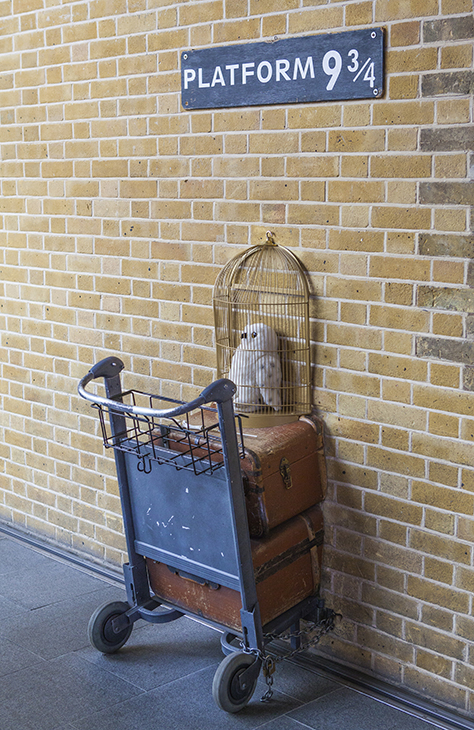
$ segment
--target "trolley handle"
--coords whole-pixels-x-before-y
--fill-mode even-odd
[[[103,397],[92,393],[86,390],[88,383],[97,378],[101,377],[105,379],[117,377],[124,368],[123,362],[118,357],[107,357],[94,365],[90,370],[80,381],[78,387],[79,395],[95,404],[108,408],[115,412],[138,416],[154,417],[159,418],[163,417],[167,418],[174,417],[187,413],[211,402],[224,403],[232,398],[237,389],[233,382],[223,378],[215,381],[205,388],[197,398],[190,402],[181,404],[171,409],[156,409],[125,404],[117,400]]]

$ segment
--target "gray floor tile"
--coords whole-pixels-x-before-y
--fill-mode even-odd
[[[0,596],[15,602],[28,609],[35,609],[61,601],[68,596],[76,596],[99,589],[104,585],[103,581],[84,572],[54,560],[50,559],[46,561],[41,561],[33,567],[18,569],[3,576],[0,588]]]
[[[387,730],[405,730],[405,723],[411,722],[412,718],[407,714],[348,688],[342,688],[311,702],[306,704],[302,707],[290,713],[290,717],[316,730],[379,730],[383,728]],[[406,730],[433,730],[433,726],[418,719],[418,725],[407,725]]]
[[[160,625],[148,625],[141,621],[137,622],[126,645],[116,654],[104,655],[89,646],[79,652],[81,657],[145,690],[149,690],[211,665],[216,665],[223,657],[220,645],[220,634],[210,628],[184,617],[173,622]]]
[[[25,667],[44,662],[42,658],[28,650],[8,640],[4,639],[0,641],[0,678]]]
[[[305,725],[298,721],[294,720],[287,715],[285,715],[271,721],[265,725],[261,726],[261,730],[310,730],[309,726]]]
[[[299,701],[276,692],[270,703],[262,703],[258,700],[266,686],[259,681],[256,692],[249,705],[240,714],[230,715],[218,709],[212,698],[212,682],[216,667],[209,667],[116,706],[107,711],[85,717],[80,721],[73,721],[74,730],[141,730],[145,727],[155,727],[161,730],[222,730],[237,728],[252,730],[295,708]]]
[[[0,623],[0,636],[10,640],[14,643],[25,648],[46,659],[55,657],[88,646],[87,628],[90,617],[96,608],[107,601],[118,600],[124,600],[125,594],[123,589],[101,582],[100,589],[83,595],[66,598],[62,601],[51,605],[4,618]]]
[[[0,619],[3,620],[4,618],[13,617],[26,613],[28,609],[22,606],[19,606],[18,603],[0,596]]]
[[[287,661],[277,663],[276,671],[273,676],[274,680],[274,689],[297,699],[301,702],[308,702],[329,693],[339,689],[341,685],[329,679],[325,678],[301,668]]]
[[[137,688],[73,655],[68,655],[42,664],[40,671],[37,666],[25,669],[3,678],[0,684],[0,714],[2,730],[13,718],[18,722],[17,729],[31,726],[38,730],[53,730],[62,723],[67,724],[89,712],[93,713],[110,707],[140,692]]]
[[[32,568],[50,565],[52,561],[49,556],[30,547],[8,537],[0,537],[0,575],[5,576],[10,573],[14,574],[24,570],[29,570]],[[4,580],[1,581],[3,586]]]

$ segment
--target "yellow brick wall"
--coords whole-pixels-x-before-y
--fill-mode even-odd
[[[473,126],[473,0],[205,0],[1,0],[0,5],[0,321],[1,325],[0,382],[0,518],[57,542],[115,563],[122,560],[124,545],[114,464],[99,440],[96,418],[76,394],[77,382],[93,362],[110,353],[120,353],[135,385],[188,399],[215,377],[211,298],[214,281],[225,261],[272,229],[278,242],[293,247],[308,269],[313,286],[312,317],[314,402],[327,424],[329,490],[325,508],[326,532],[324,591],[328,604],[343,613],[344,620],[322,651],[469,714],[474,711],[473,668],[474,409]],[[185,112],[181,107],[179,59],[182,49],[362,28],[383,26],[386,36],[386,94],[376,100]]]

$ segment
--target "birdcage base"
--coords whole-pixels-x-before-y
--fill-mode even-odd
[[[285,414],[255,413],[238,413],[241,417],[243,430],[257,428],[261,428],[272,427],[297,421],[302,414],[297,414],[293,413],[289,414]]]

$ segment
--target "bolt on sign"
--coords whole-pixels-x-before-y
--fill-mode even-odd
[[[373,98],[383,95],[384,73],[383,63],[384,43],[382,27],[347,32],[292,38],[267,42],[251,43],[184,51],[181,57],[182,104],[185,109],[195,109],[309,102]]]

